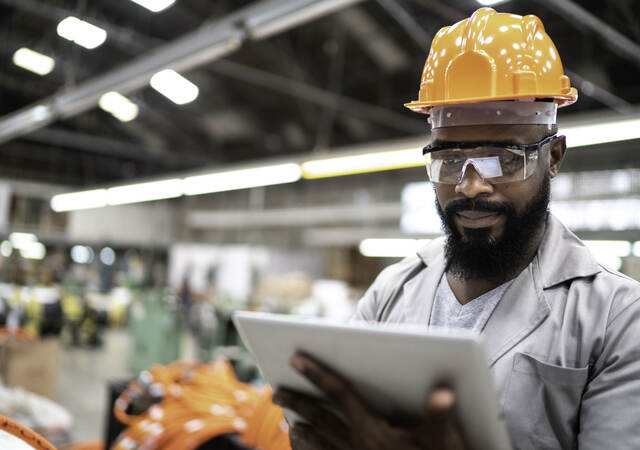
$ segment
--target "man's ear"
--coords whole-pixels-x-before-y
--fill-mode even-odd
[[[550,150],[550,161],[549,159],[550,167],[549,172],[551,178],[554,178],[558,173],[560,167],[565,155],[566,151],[566,136],[559,136],[557,139],[553,140]]]

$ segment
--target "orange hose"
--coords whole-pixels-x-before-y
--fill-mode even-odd
[[[14,436],[38,450],[56,450],[55,447],[40,435],[34,431],[15,421],[5,416],[0,415],[0,429]]]

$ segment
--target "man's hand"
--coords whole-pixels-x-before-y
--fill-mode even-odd
[[[461,450],[465,448],[462,437],[456,425],[453,410],[455,399],[453,392],[447,388],[435,388],[426,399],[423,416],[418,424],[410,426],[395,425],[370,411],[347,382],[330,369],[305,354],[297,353],[290,360],[292,367],[314,384],[327,397],[325,401],[286,389],[278,389],[273,396],[274,402],[299,414],[308,424],[295,424],[289,432],[293,450],[320,449],[397,450],[395,449]]]

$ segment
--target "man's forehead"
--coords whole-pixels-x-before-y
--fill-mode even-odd
[[[534,143],[553,133],[553,126],[549,125],[474,125],[470,126],[456,126],[432,129],[430,144],[435,145],[444,143],[457,142],[471,143],[475,142],[482,143],[492,143],[515,144],[520,145]]]

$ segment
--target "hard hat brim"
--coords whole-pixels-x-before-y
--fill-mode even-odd
[[[418,100],[403,104],[405,107],[417,113],[424,114],[429,114],[430,109],[435,106],[466,103],[476,103],[496,101],[527,99],[531,98],[540,99],[554,99],[559,108],[570,105],[576,102],[578,97],[577,89],[571,87],[569,93],[560,95],[556,94],[548,94],[548,95],[536,93],[535,95],[527,94],[516,95],[512,94],[502,96],[480,97],[476,97],[463,99],[447,100],[420,102]]]

